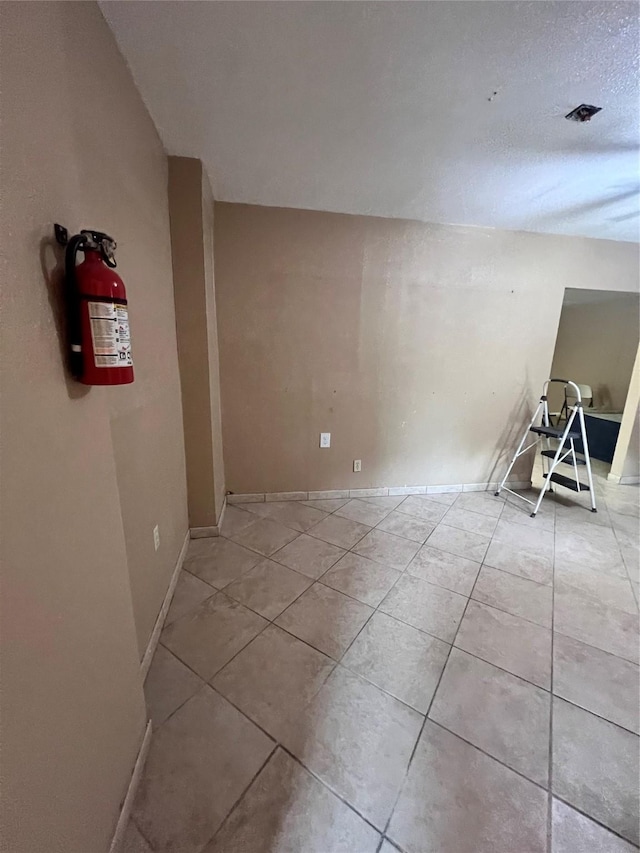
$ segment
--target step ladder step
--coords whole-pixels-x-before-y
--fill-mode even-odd
[[[556,451],[550,450],[541,450],[541,455],[552,459],[555,458]],[[582,458],[576,455],[576,461],[577,465],[586,465],[586,461]],[[572,458],[568,457],[563,460],[563,464],[572,465],[573,463]]]
[[[534,426],[530,428],[531,432],[545,436],[560,439],[562,438],[564,432],[564,428],[560,428],[540,426]],[[579,431],[571,430],[566,437],[568,439],[579,439],[581,436]]]
[[[576,492],[589,491],[589,485],[581,483],[579,484],[573,479],[554,472],[550,477],[550,481]],[[548,478],[546,472],[543,477]]]

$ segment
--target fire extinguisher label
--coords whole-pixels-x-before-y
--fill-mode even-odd
[[[91,330],[95,367],[123,367],[132,366],[128,310],[126,306],[114,303],[88,301],[88,308]]]

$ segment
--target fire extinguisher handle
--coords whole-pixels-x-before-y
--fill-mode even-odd
[[[88,229],[82,229],[80,233],[85,236],[87,247],[99,251],[102,259],[107,266],[111,268],[116,268],[115,251],[117,244],[108,234]]]

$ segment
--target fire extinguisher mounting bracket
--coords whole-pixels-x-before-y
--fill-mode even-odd
[[[63,226],[55,222],[54,226],[54,230],[55,238],[57,243],[62,246],[66,246],[69,241],[69,237],[68,230]]]
[[[115,252],[117,245],[115,241],[107,234],[89,229],[81,229],[79,235],[78,245],[81,250],[96,251],[100,252],[102,258],[106,265],[112,268],[116,268]],[[69,234],[66,228],[58,223],[54,223],[54,234],[57,243],[62,246],[67,246],[69,242]]]

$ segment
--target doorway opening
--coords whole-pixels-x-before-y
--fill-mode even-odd
[[[579,385],[583,400],[588,444],[594,472],[604,477],[609,476],[619,441],[629,443],[623,420],[633,419],[633,410],[628,404],[640,342],[640,295],[626,292],[566,288],[564,297],[551,370],[551,377],[570,380]],[[562,386],[551,385],[549,389],[549,408],[560,419],[567,403]]]

